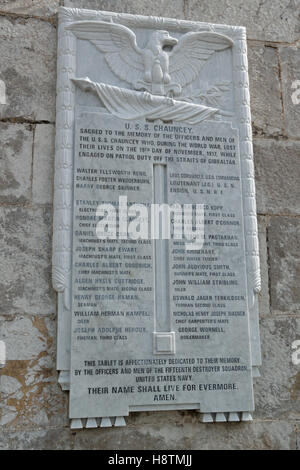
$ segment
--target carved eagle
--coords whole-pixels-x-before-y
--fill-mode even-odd
[[[82,39],[89,40],[98,50],[102,52],[109,67],[116,76],[132,85],[136,89],[145,89],[153,94],[164,95],[170,92],[180,94],[183,86],[187,85],[196,79],[206,60],[216,52],[231,47],[233,42],[229,37],[213,32],[190,32],[185,34],[178,40],[170,36],[167,31],[158,30],[151,34],[145,48],[140,48],[137,44],[136,35],[132,30],[123,25],[102,21],[89,22],[81,21],[70,26],[75,35]]]

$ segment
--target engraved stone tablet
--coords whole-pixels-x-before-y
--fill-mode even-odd
[[[58,293],[58,359],[59,381],[64,390],[70,390],[71,428],[125,426],[124,416],[135,411],[193,409],[200,411],[203,422],[250,420],[254,408],[253,380],[261,363],[257,303],[260,281],[245,28],[105,12],[60,8],[59,20],[55,198],[53,257],[53,284]]]

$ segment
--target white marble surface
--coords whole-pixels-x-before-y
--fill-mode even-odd
[[[74,419],[122,417],[131,411],[164,409],[198,409],[215,421],[236,419],[228,413],[253,411],[252,369],[260,365],[257,301],[259,282],[258,253],[245,32],[244,28],[87,11],[60,9],[57,117],[54,238],[54,284],[59,293],[59,319],[58,368],[64,371],[60,381],[68,389],[69,368],[71,386],[70,417]],[[182,204],[204,204],[205,240],[203,250],[186,252],[184,241],[118,240],[105,241],[96,239],[97,207],[100,202],[117,204],[119,196],[127,196],[129,204],[150,204],[155,201]],[[156,31],[168,30],[159,41],[172,40],[173,44],[153,55],[153,44],[158,47]],[[157,169],[159,181],[158,186],[153,179]],[[147,93],[141,92],[142,82]]]

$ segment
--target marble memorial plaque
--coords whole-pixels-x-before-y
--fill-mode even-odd
[[[53,258],[53,284],[58,293],[58,359],[59,381],[64,389],[70,390],[70,415],[72,428],[125,425],[124,417],[133,411],[197,409],[205,422],[250,420],[254,409],[253,380],[261,363],[257,303],[260,281],[245,28],[96,11],[61,8],[59,18],[55,198]]]

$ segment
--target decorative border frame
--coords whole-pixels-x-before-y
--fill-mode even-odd
[[[261,358],[258,313],[258,301],[257,296],[261,287],[256,209],[252,138],[246,35],[246,29],[242,27],[212,24],[165,18],[140,16],[113,12],[85,10],[60,7],[59,12],[58,37],[56,128],[54,198],[52,279],[54,288],[58,293],[58,322],[57,367],[59,374],[59,382],[63,390],[69,390],[70,384],[71,315],[72,227],[73,177],[73,162],[75,107],[75,86],[72,81],[76,71],[76,38],[72,31],[66,28],[73,22],[81,20],[91,20],[114,21],[127,26],[157,29],[170,29],[184,33],[190,31],[211,31],[229,36],[235,42],[232,48],[233,56],[233,79],[236,117],[235,122],[239,131],[239,139],[243,195],[244,231],[245,236],[250,339],[253,377],[260,375],[258,369],[261,364]],[[228,417],[222,413],[212,414],[208,413],[203,415],[203,422],[252,420],[250,413],[229,413]],[[74,420],[73,427],[82,427],[81,420]],[[124,425],[123,420],[116,419],[115,425]],[[96,427],[92,422],[86,427]],[[99,426],[110,425],[104,423]]]

